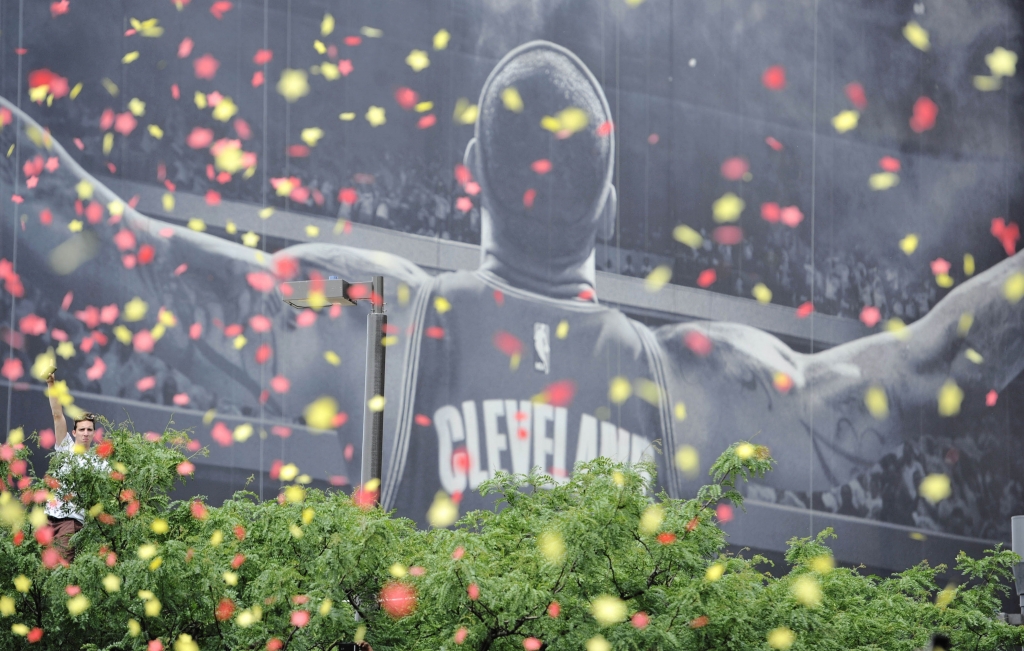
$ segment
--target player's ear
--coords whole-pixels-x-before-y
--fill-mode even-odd
[[[473,176],[473,178],[478,180],[482,177],[480,168],[479,149],[475,137],[470,139],[466,147],[463,160],[464,165],[469,169]]]
[[[614,235],[617,212],[617,194],[615,186],[612,185],[602,210],[598,218],[597,231],[597,237],[602,240],[609,240]]]

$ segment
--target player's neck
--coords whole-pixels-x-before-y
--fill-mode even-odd
[[[561,299],[570,299],[594,296],[595,275],[594,266],[594,251],[591,247],[590,255],[578,262],[560,263],[554,269],[549,261],[539,261],[530,256],[525,256],[509,247],[502,247],[488,227],[484,228],[480,240],[481,251],[480,270],[493,273],[503,279],[511,286],[534,293]]]

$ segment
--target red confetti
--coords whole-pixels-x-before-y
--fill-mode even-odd
[[[279,651],[283,646],[283,642],[278,638],[271,638],[266,645],[266,651]]]
[[[733,157],[724,161],[720,168],[721,175],[726,179],[732,181],[737,181],[742,179],[749,171],[749,163],[744,157]]]
[[[523,646],[526,651],[539,651],[542,645],[542,641],[535,637],[528,637],[523,640]]]
[[[24,375],[24,369],[22,361],[19,358],[11,357],[4,360],[2,368],[0,368],[0,375],[12,382],[16,381]]]
[[[652,146],[656,145],[660,139],[659,135],[656,133],[651,133],[647,139],[648,144]]]
[[[45,449],[52,449],[56,442],[55,438],[55,434],[52,429],[46,429],[39,433],[40,442],[40,446]]]
[[[222,19],[224,14],[233,8],[233,3],[228,0],[218,0],[212,4],[210,8],[210,13],[219,20]]]
[[[274,287],[275,282],[273,276],[265,272],[249,272],[246,276],[247,281],[252,288],[261,292],[270,292]]]
[[[531,164],[531,168],[536,174],[542,175],[546,174],[552,170],[552,166],[551,162],[547,159],[538,159]]]
[[[468,630],[464,627],[460,627],[456,632],[453,637],[454,642],[459,645],[463,644],[468,634]]]
[[[806,318],[814,311],[814,306],[812,302],[808,301],[803,303],[797,308],[796,313],[797,318],[801,319]]]
[[[239,542],[244,541],[246,536],[246,532],[245,528],[241,525],[237,525],[233,528],[233,532],[236,538]]]
[[[107,458],[113,453],[114,449],[112,442],[108,440],[103,440],[100,444],[96,446],[95,453],[99,456],[103,458]]]
[[[45,319],[35,314],[29,314],[19,319],[19,330],[26,335],[37,336],[41,335],[46,332],[47,328]]]
[[[219,602],[216,608],[215,615],[216,619],[221,622],[229,620],[233,615],[235,611],[235,603],[230,599],[226,598],[222,598]],[[308,612],[307,614],[307,622],[308,620]]]
[[[762,219],[770,223],[776,223],[780,220],[781,214],[781,209],[778,203],[774,202],[766,202],[761,205],[761,215]]]
[[[351,461],[354,455],[354,445],[350,443],[344,447],[343,455],[346,461]]]
[[[473,179],[469,168],[462,164],[457,164],[454,169],[454,178],[460,185],[464,185]]]
[[[774,91],[779,91],[784,89],[786,85],[786,75],[785,68],[780,65],[775,65],[766,69],[762,75],[762,84],[768,89]]]
[[[493,295],[494,301],[499,307],[504,305],[504,297],[503,293],[499,290],[494,290]]]
[[[190,506],[191,516],[198,520],[205,520],[209,515],[208,509],[206,507],[201,501],[193,501]]]
[[[146,265],[152,262],[155,256],[155,250],[152,245],[146,244],[141,247],[138,253],[138,262],[142,265]]]
[[[251,84],[253,88],[258,88],[263,84],[265,80],[265,76],[262,70],[254,72],[251,80]]]
[[[715,242],[725,245],[735,245],[739,243],[743,240],[743,233],[742,228],[735,226],[719,226],[712,232],[712,237]]]
[[[598,125],[596,132],[599,137],[606,137],[610,135],[614,129],[613,121],[607,120]]]
[[[141,353],[149,353],[153,350],[155,343],[149,330],[144,329],[134,334],[132,341],[134,350]]]
[[[53,218],[52,212],[48,209],[44,209],[40,211],[39,218],[41,224],[45,226],[49,226],[52,222]]]
[[[848,99],[857,109],[862,111],[866,108],[868,104],[864,88],[859,82],[850,82],[845,87],[845,93]]]
[[[227,447],[233,444],[233,438],[231,430],[221,422],[216,422],[211,431],[211,436],[217,443],[223,447]]]
[[[500,351],[507,356],[518,355],[522,353],[523,345],[519,339],[510,333],[503,331],[498,331],[493,338],[493,344]]]
[[[417,603],[416,591],[412,586],[398,582],[389,582],[382,588],[379,599],[382,608],[391,618],[398,619],[410,615],[415,611]]]
[[[189,37],[185,37],[179,45],[177,55],[178,57],[183,59],[189,57],[191,54],[194,44],[193,40]]]
[[[457,199],[455,205],[456,209],[463,213],[467,212],[473,208],[472,200],[468,197],[462,196]]]
[[[462,546],[458,546],[453,552],[452,556],[453,560],[460,560],[464,555],[465,551]]]
[[[709,619],[705,614],[694,619],[689,623],[690,627],[695,629],[704,627],[709,623]]]
[[[189,461],[183,461],[176,466],[176,470],[179,475],[184,476],[193,474],[195,470],[195,465]]]
[[[733,508],[727,504],[719,504],[716,509],[716,516],[719,521],[723,523],[727,523],[733,519]]]
[[[417,92],[410,88],[406,87],[400,87],[395,92],[394,96],[396,101],[401,108],[405,110],[410,110],[419,102],[419,96]]]
[[[715,269],[710,269],[710,268],[702,271],[698,276],[696,283],[699,287],[704,288],[710,287],[712,285],[717,281],[717,274]]]
[[[998,392],[992,388],[986,395],[986,406],[991,407],[995,406],[997,402],[998,398]]]
[[[258,348],[255,354],[255,361],[259,364],[263,364],[267,362],[272,355],[272,349],[269,344],[263,343]]]
[[[213,142],[214,134],[211,129],[199,127],[194,127],[186,140],[188,146],[195,149],[200,149],[208,147]]]
[[[194,72],[197,79],[213,80],[220,65],[219,61],[209,53],[207,53],[193,61]]]
[[[951,263],[940,257],[930,262],[930,268],[933,275],[938,275],[947,274],[950,270],[952,266]]]
[[[51,3],[50,6],[51,16],[55,18],[60,15],[63,15],[67,13],[69,9],[69,0],[60,0]]]
[[[42,638],[44,633],[43,629],[38,627],[33,627],[30,631],[26,636],[27,641],[30,643],[34,643],[39,642]],[[67,0],[63,1],[67,4]]]
[[[641,630],[647,627],[649,623],[649,616],[645,613],[641,611],[634,614],[631,619],[631,624],[636,628]]]
[[[780,221],[785,225],[793,228],[800,224],[804,220],[804,215],[797,206],[788,206],[781,209],[780,214]]]
[[[548,404],[558,407],[568,407],[573,400],[576,389],[576,383],[572,380],[560,380],[551,384],[544,390],[543,395],[546,397]]]
[[[712,342],[710,338],[695,330],[690,330],[684,337],[684,344],[695,354],[702,357],[709,355],[712,349]]]
[[[885,172],[898,173],[901,169],[901,164],[899,160],[891,156],[884,156],[879,161],[879,165]]]
[[[1008,256],[1015,254],[1016,244],[1020,237],[1020,230],[1018,224],[1014,223],[1006,223],[1002,217],[997,217],[992,220],[990,231],[992,235],[998,239],[1003,246]]]
[[[271,387],[275,392],[283,394],[288,392],[290,388],[290,381],[286,377],[280,376],[275,376],[270,382]]]
[[[671,532],[663,532],[657,536],[658,542],[663,545],[667,545],[673,543],[676,539],[676,535]]]
[[[273,54],[272,50],[266,49],[260,49],[256,51],[252,61],[257,65],[263,65],[270,62],[273,58]]]
[[[794,383],[791,377],[787,374],[779,372],[773,376],[773,385],[777,391],[783,394],[788,393],[793,388]]]
[[[50,526],[43,526],[35,531],[34,537],[38,544],[42,546],[47,546],[52,544],[54,535],[53,528]]]
[[[933,100],[925,96],[921,96],[916,101],[913,108],[913,113],[909,121],[910,128],[917,133],[922,133],[933,128],[935,125],[938,113],[938,107]]]
[[[296,318],[297,327],[307,327],[311,326],[315,323],[317,315],[312,309],[306,309],[299,313],[299,314]]]
[[[352,35],[345,37],[343,41],[346,46],[353,47],[360,45],[362,41],[361,37]]]
[[[338,61],[338,69],[341,74],[346,77],[353,71],[354,67],[350,59],[343,59]]]
[[[425,129],[429,128],[433,126],[437,123],[437,117],[433,114],[429,114],[421,117],[416,125],[420,129]]]
[[[523,196],[523,204],[527,209],[532,208],[536,197],[536,189],[531,188],[526,190]]]
[[[860,313],[859,319],[869,328],[874,327],[881,319],[881,314],[879,308],[872,306],[865,306]]]
[[[416,414],[414,418],[414,422],[419,426],[428,427],[432,424],[431,418],[425,414]]]
[[[560,613],[560,604],[556,601],[552,601],[549,605],[547,609],[547,614],[552,618],[557,618]]]
[[[429,338],[436,339],[440,339],[444,338],[445,332],[443,328],[438,326],[430,326],[425,331],[425,335]]]
[[[474,601],[479,599],[480,591],[478,585],[475,583],[470,583],[467,589],[467,594],[470,600]]]

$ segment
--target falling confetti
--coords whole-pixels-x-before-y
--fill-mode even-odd
[[[811,608],[815,608],[820,605],[822,598],[822,593],[819,581],[811,575],[806,574],[797,578],[791,586],[791,591],[797,602],[806,607]]]
[[[860,114],[857,110],[844,110],[832,118],[832,124],[835,130],[839,133],[845,133],[854,129],[858,126]]]
[[[951,495],[951,483],[950,479],[947,475],[934,473],[927,476],[923,479],[919,486],[919,493],[927,500],[933,504],[935,504],[947,498]]]
[[[793,645],[795,641],[795,633],[790,629],[786,627],[773,628],[768,634],[767,639],[769,646],[780,651],[788,651]]]
[[[713,217],[716,222],[721,223],[728,223],[737,221],[745,207],[745,201],[732,192],[728,192],[713,203],[712,207]]]
[[[611,595],[602,595],[592,600],[590,609],[591,613],[600,626],[607,627],[617,623],[625,621],[628,615],[626,602],[619,598]]]
[[[930,41],[928,31],[915,21],[910,21],[904,27],[902,31],[904,37],[916,48],[922,51],[928,51],[930,48]]]
[[[916,251],[920,240],[918,234],[908,234],[899,241],[899,247],[908,256],[912,254]]]

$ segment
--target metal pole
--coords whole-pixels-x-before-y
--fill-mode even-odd
[[[384,414],[383,403],[385,380],[385,350],[383,339],[388,319],[383,308],[384,284],[383,276],[374,276],[372,281],[371,308],[367,321],[367,348],[366,363],[363,438],[361,466],[361,486],[366,487],[371,481],[376,480],[376,500],[379,504],[382,459]]]

